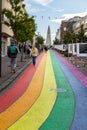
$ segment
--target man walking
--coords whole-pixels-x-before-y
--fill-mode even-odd
[[[16,59],[18,51],[17,47],[15,46],[14,42],[11,42],[11,43],[10,47],[9,47],[7,52],[8,56],[10,59],[11,68],[11,72],[15,73],[16,71]]]

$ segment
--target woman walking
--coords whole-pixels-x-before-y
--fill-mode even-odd
[[[35,46],[34,44],[32,47],[32,60],[34,67],[36,63],[36,58],[38,54],[38,51],[36,47]]]

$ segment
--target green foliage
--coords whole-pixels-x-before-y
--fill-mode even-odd
[[[80,28],[80,30],[78,34],[79,38],[78,36],[78,41],[81,42],[87,42],[87,37],[84,32],[83,23]]]
[[[64,39],[63,39],[65,44],[71,43],[82,42],[87,42],[87,37],[84,32],[83,25],[81,25],[80,30],[78,33],[79,34],[75,34],[72,29],[69,33],[68,31],[64,37]]]
[[[6,19],[5,24],[10,27],[11,27],[12,31],[13,31],[14,35],[13,37],[18,41],[22,42],[22,43],[28,40],[32,40],[36,30],[36,26],[35,21],[33,16],[31,17],[28,16],[28,15],[24,10],[25,5],[24,4],[20,4],[21,0],[8,0],[9,4],[10,3],[12,10],[7,9],[3,9],[2,13],[3,11],[3,14],[7,17],[7,21]]]
[[[44,42],[44,38],[41,36],[37,36],[37,40],[36,40],[38,44],[42,45]]]
[[[36,43],[35,44],[37,48],[38,48],[44,44],[44,38],[40,35],[38,35],[36,39]]]
[[[56,38],[55,39],[53,42],[54,45],[56,45],[60,44],[59,40]]]
[[[64,51],[66,52],[63,52],[64,56],[67,57],[68,57],[68,52]]]

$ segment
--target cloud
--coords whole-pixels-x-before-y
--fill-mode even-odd
[[[69,19],[74,17],[75,16],[85,17],[83,16],[87,15],[87,12],[82,12],[84,13],[80,13],[70,14],[64,14],[62,17],[65,19]]]
[[[59,12],[63,12],[65,10],[61,8],[57,8],[50,6],[47,7],[54,11]]]
[[[50,9],[57,12],[63,12],[65,10],[60,8],[55,8],[51,6],[47,5],[53,1],[54,0],[47,0],[49,1],[45,0],[32,0],[35,2],[44,6],[46,6]],[[26,6],[26,10],[29,12],[37,12],[44,11],[46,10],[41,8],[40,10],[40,8],[36,8],[35,6],[35,8],[31,5],[33,4],[30,4],[28,0],[25,0],[24,2]]]
[[[60,24],[62,20],[63,20],[65,19],[54,18],[56,19],[52,19],[51,21],[57,23],[59,23]]]
[[[32,13],[37,12],[45,11],[45,9],[35,8],[29,3],[26,3],[26,9],[27,11]]]
[[[85,17],[83,16],[87,15],[87,12],[82,12],[84,13],[80,13],[70,14],[63,14],[61,18],[56,18],[51,20],[52,22],[59,23],[60,24],[62,20],[67,20],[76,16]]]
[[[41,5],[46,6],[54,0],[32,0],[35,2]]]
[[[65,10],[63,9],[56,9],[57,12],[63,12]]]

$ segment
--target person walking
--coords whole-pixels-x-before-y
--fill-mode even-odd
[[[15,46],[14,42],[11,42],[11,44],[8,49],[7,54],[10,59],[11,68],[11,72],[15,73],[16,71],[16,59],[18,51],[17,47]]]
[[[36,58],[38,54],[38,51],[36,47],[35,46],[34,44],[32,47],[31,53],[32,55],[32,60],[34,67],[36,64]]]

